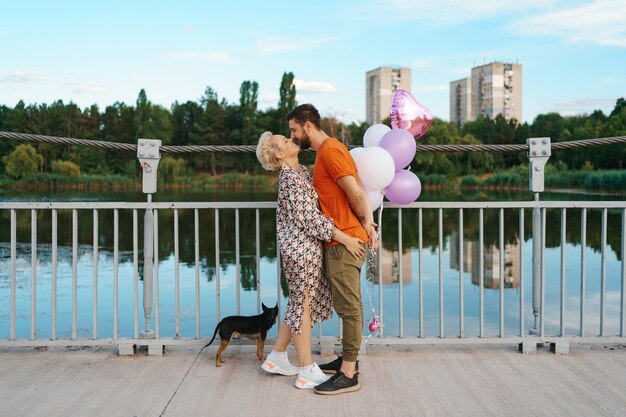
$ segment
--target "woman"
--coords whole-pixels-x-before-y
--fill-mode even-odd
[[[267,357],[262,366],[267,372],[285,375],[298,375],[294,385],[298,388],[312,388],[329,379],[312,360],[311,347],[311,336],[313,324],[330,318],[332,314],[332,303],[330,286],[323,273],[323,251],[321,241],[335,240],[345,245],[349,252],[356,256],[361,256],[364,249],[360,239],[350,237],[333,226],[333,221],[322,214],[318,205],[318,198],[311,175],[305,166],[300,165],[298,157],[300,149],[292,140],[281,135],[274,135],[270,132],[264,132],[260,137],[257,149],[257,157],[264,168],[273,171],[280,170],[277,209],[277,232],[283,268],[289,290],[288,300],[284,320],[280,324],[277,338],[273,350]],[[300,367],[296,369],[288,360],[286,349],[292,336]]]

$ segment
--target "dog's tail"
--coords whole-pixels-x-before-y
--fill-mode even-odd
[[[219,322],[215,329],[213,336],[209,343],[204,346],[203,349],[209,346],[214,340],[217,334],[219,327]]]

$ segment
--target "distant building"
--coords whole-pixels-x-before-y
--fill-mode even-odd
[[[513,243],[506,243],[502,255],[497,245],[488,245],[483,247],[482,259],[483,273],[483,282],[484,288],[500,288],[500,268],[502,263],[503,280],[504,288],[519,288],[520,284],[520,275],[519,270],[521,262],[519,250],[519,240]],[[463,265],[463,271],[471,274],[471,283],[478,286],[480,282],[480,250],[479,242],[470,240],[463,240],[463,259],[459,260],[460,249],[458,232],[453,232],[450,237],[450,268],[454,270],[460,270],[460,266]]]
[[[450,121],[460,125],[468,121],[472,121],[482,116],[488,117],[492,119],[501,114],[508,120],[515,119],[521,123],[522,119],[522,65],[497,62],[491,63],[472,68],[470,78],[450,82]]]
[[[465,78],[450,83],[450,120],[458,124],[463,124],[469,120],[471,120],[471,93],[472,89],[471,78]]]
[[[398,89],[402,89],[411,92],[411,72],[410,68],[379,67],[366,73],[366,120],[368,124],[372,125],[380,122],[389,116],[392,94]]]

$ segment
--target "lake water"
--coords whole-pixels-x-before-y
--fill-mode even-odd
[[[219,269],[216,265],[215,242],[215,219],[213,210],[200,210],[200,271],[201,337],[211,337],[216,323],[216,273],[220,273],[220,316],[236,314],[237,287],[239,287],[241,315],[252,315],[257,313],[257,291],[265,305],[286,304],[286,285],[278,282],[274,210],[260,210],[260,290],[256,283],[255,211],[240,210],[240,276],[236,276],[235,210],[220,210],[219,243]],[[525,210],[525,241],[518,239],[518,210],[505,212],[505,335],[517,335],[519,331],[519,244],[524,246],[525,329],[532,327],[531,210]],[[397,209],[384,209],[382,226],[383,310],[384,335],[393,336],[400,333],[400,290],[397,242]],[[404,336],[419,335],[419,310],[417,210],[403,209],[402,291],[403,295]],[[162,210],[159,214],[159,329],[161,337],[175,337],[175,270],[172,211]],[[195,337],[195,296],[196,278],[192,210],[179,210],[180,249],[179,280],[180,337]],[[423,210],[424,229],[422,259],[425,336],[439,336],[439,255],[437,229],[437,210]],[[459,334],[458,210],[444,210],[443,264],[445,336]],[[113,243],[112,212],[101,210],[99,216],[98,299],[98,337],[113,337]],[[41,209],[38,213],[38,234],[36,284],[35,289],[37,338],[50,338],[52,287],[51,275],[50,212]],[[465,335],[474,336],[479,332],[478,242],[478,210],[465,209],[464,214],[464,293]],[[118,336],[132,338],[134,330],[133,301],[135,296],[132,235],[132,211],[120,209],[119,300]],[[93,271],[91,209],[79,212],[78,283],[78,338],[92,337]],[[71,212],[63,210],[59,212],[57,288],[57,338],[71,338],[72,281]],[[16,301],[18,338],[30,338],[32,289],[31,280],[30,210],[18,212],[17,225],[18,248]],[[485,218],[485,335],[499,335],[498,209],[485,209]],[[566,334],[579,334],[581,248],[580,243],[580,213],[570,209],[567,216],[566,275]],[[560,290],[560,210],[549,210],[547,215],[546,258],[546,334],[559,334]],[[589,210],[587,222],[586,273],[586,334],[599,334],[600,306],[600,210]],[[619,325],[621,253],[620,226],[607,230],[605,334],[617,334]],[[0,338],[9,338],[10,290],[10,212],[0,209]],[[0,201],[145,201],[145,194],[132,192],[116,193],[55,192],[49,195],[25,192],[13,193],[0,191]],[[221,191],[161,192],[154,195],[154,201],[275,201],[275,192]],[[449,194],[425,190],[420,201],[482,201],[533,200],[531,192]],[[370,321],[372,308],[380,315],[379,285],[368,280],[364,269],[362,280],[366,323]],[[566,192],[542,193],[542,200],[623,200],[625,196]],[[340,328],[335,315],[323,328],[323,335],[337,335]],[[609,224],[621,225],[621,212],[609,212]],[[139,331],[143,329],[143,310],[139,308]],[[142,281],[138,286],[139,305],[142,305]],[[140,211],[140,249],[142,235]]]

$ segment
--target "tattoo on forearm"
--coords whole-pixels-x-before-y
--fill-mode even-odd
[[[359,219],[360,223],[361,222],[365,221],[366,217],[367,216],[360,216]]]

